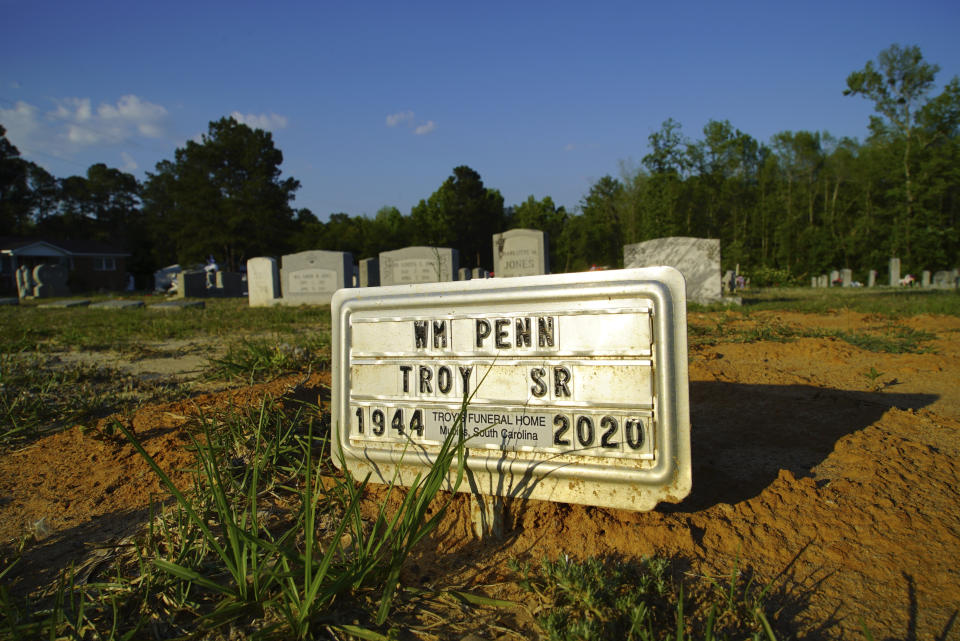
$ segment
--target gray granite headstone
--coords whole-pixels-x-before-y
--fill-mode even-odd
[[[489,273],[487,270],[480,268],[475,268],[471,271],[472,279],[482,279],[489,278]]]
[[[352,286],[354,270],[353,255],[349,252],[341,252],[321,250],[311,250],[283,256],[281,263],[282,302],[289,305],[308,304],[329,304],[334,293],[339,289]]]
[[[257,257],[247,260],[248,296],[248,300],[251,307],[269,306],[274,304],[280,299],[280,277],[276,259],[270,257]]]
[[[900,275],[901,267],[899,258],[891,258],[889,262],[889,284],[892,288],[900,285]]]
[[[868,275],[868,287],[874,287],[876,284],[877,270],[869,270]]]
[[[842,286],[847,287],[851,287],[853,282],[852,269],[846,269],[841,270],[841,274]]]
[[[457,249],[422,246],[414,246],[391,251],[381,252],[379,256],[381,285],[412,284],[434,282],[453,282],[459,266],[459,255]]]
[[[465,267],[461,267],[458,271],[458,276],[457,281],[466,281],[471,279],[471,273],[470,269]]]
[[[549,248],[547,234],[539,230],[520,228],[493,235],[493,251],[494,267],[493,272],[496,277],[509,277],[533,275],[539,275],[549,273]]]
[[[376,287],[380,285],[380,278],[379,259],[374,257],[363,259],[359,261],[359,287]]]
[[[923,270],[921,273],[921,286],[925,288],[930,287],[931,283],[931,272],[928,270]]]
[[[201,270],[199,271],[183,271],[176,274],[176,285],[177,283],[175,298],[182,298],[207,297],[207,273]]]
[[[722,301],[720,264],[721,260],[720,239],[715,239],[684,237],[666,237],[624,246],[624,267],[629,268],[665,265],[674,267],[682,273],[686,282],[687,300],[702,304]]]

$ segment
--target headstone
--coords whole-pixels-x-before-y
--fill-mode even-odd
[[[223,297],[241,297],[243,293],[243,277],[241,273],[237,272],[231,272],[217,271],[215,277],[215,295]]]
[[[65,266],[58,264],[57,265],[44,263],[33,268],[33,295],[37,298],[44,298],[68,296],[70,292],[67,286],[68,271]]]
[[[160,311],[179,311],[185,309],[201,309],[205,308],[205,301],[172,300],[148,306],[146,309]]]
[[[841,272],[841,276],[842,286],[847,287],[852,286],[853,282],[852,269],[842,269]]]
[[[877,270],[869,270],[868,275],[868,287],[874,287],[876,284]]]
[[[376,287],[380,285],[380,278],[379,259],[375,257],[363,259],[359,262],[359,287]]]
[[[900,258],[891,258],[889,262],[889,285],[892,287],[896,287],[900,285]]]
[[[342,288],[351,287],[354,267],[353,258],[351,252],[342,252],[319,250],[311,250],[283,256],[281,263],[282,302],[289,305],[308,304],[328,304],[334,292]]]
[[[207,294],[207,275],[205,271],[182,271],[176,274],[176,289],[175,298],[182,298],[205,297]]]
[[[269,306],[274,304],[280,299],[280,279],[277,261],[271,257],[257,257],[247,260],[248,294],[248,300],[251,307]]]
[[[470,269],[465,267],[461,267],[458,271],[458,276],[457,281],[466,281],[471,279],[471,273]]]
[[[16,270],[15,275],[18,293],[18,298],[23,299],[28,298],[33,296],[34,283],[31,269],[25,265],[22,265]]]
[[[89,305],[91,309],[111,309],[111,310],[140,308],[144,307],[144,303],[141,301],[127,300],[108,300]]]
[[[921,274],[921,286],[925,288],[930,287],[931,283],[931,272],[928,270],[923,270]]]
[[[472,279],[484,279],[489,278],[489,272],[488,272],[482,268],[474,268],[471,273],[472,275]]]
[[[827,274],[823,274],[818,277],[818,284],[820,288],[825,288],[829,287],[829,278]]]
[[[379,256],[381,285],[413,284],[435,282],[453,282],[459,266],[459,255],[457,249],[422,246],[414,246],[391,251],[381,252]]]
[[[659,266],[664,265],[675,267],[682,273],[686,282],[687,301],[705,304],[722,301],[720,264],[721,260],[720,239],[682,237],[666,237],[624,246],[624,268]]]
[[[89,305],[91,301],[84,299],[66,299],[42,304],[38,307],[49,308],[63,308],[84,307]]]
[[[944,270],[935,272],[932,277],[932,287],[942,289],[954,288],[956,285],[954,274],[952,271],[946,271]]]
[[[834,270],[830,272],[829,278],[829,282],[831,287],[836,285],[840,279],[840,271]]]
[[[53,277],[53,266],[45,263],[42,263],[33,268],[33,294],[35,298],[53,298],[53,287],[50,286],[50,278]]]
[[[818,284],[818,278],[815,276],[811,276],[811,287],[813,288],[817,288]]]
[[[725,292],[729,294],[733,292],[736,288],[736,276],[733,270],[727,270],[724,274],[722,285]]]
[[[493,271],[497,278],[533,275],[539,275],[549,273],[549,261],[548,238],[546,233],[539,230],[519,228],[493,235],[493,252],[494,266]]]

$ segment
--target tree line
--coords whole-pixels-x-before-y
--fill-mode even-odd
[[[0,134],[0,234],[96,239],[123,246],[134,254],[130,270],[143,275],[172,262],[192,265],[213,254],[225,268],[238,269],[247,258],[313,249],[351,251],[358,259],[408,245],[457,247],[463,267],[492,267],[492,234],[516,227],[538,228],[549,233],[552,271],[580,271],[595,266],[622,267],[622,245],[667,235],[720,238],[724,270],[738,265],[758,283],[788,283],[837,268],[882,269],[890,256],[899,256],[906,271],[954,268],[960,261],[960,82],[955,76],[937,95],[931,96],[939,66],[926,62],[918,48],[893,45],[848,77],[844,95],[869,99],[875,107],[866,141],[831,136],[828,132],[783,131],[764,144],[726,121],[709,120],[696,139],[684,135],[681,124],[669,118],[648,139],[648,151],[638,168],[623,168],[619,176],[604,176],[594,183],[572,213],[546,196],[507,206],[499,191],[485,186],[480,175],[468,166],[457,166],[436,191],[405,214],[388,205],[372,216],[335,213],[323,222],[309,210],[291,207],[300,182],[281,175],[282,152],[274,146],[271,134],[227,118],[210,123],[208,133],[176,150],[173,160],[161,160],[141,184],[131,175],[97,163],[85,175],[57,179],[26,159]]]

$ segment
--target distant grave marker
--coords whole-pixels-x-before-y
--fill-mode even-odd
[[[547,274],[549,270],[548,236],[545,232],[533,229],[517,228],[498,234],[493,234],[493,253],[494,265],[493,272],[497,278]]]
[[[634,268],[664,265],[676,268],[683,274],[686,282],[686,296],[688,301],[704,304],[722,301],[720,240],[716,239],[684,237],[666,237],[624,246],[624,268]]]
[[[276,260],[271,257],[256,257],[247,260],[248,300],[251,307],[269,306],[277,303],[281,293],[279,269]]]
[[[379,259],[375,257],[363,259],[359,262],[359,287],[376,287],[380,285],[380,276]]]
[[[896,287],[900,285],[900,278],[901,266],[899,258],[891,258],[889,262],[889,286]]]
[[[342,288],[351,287],[354,267],[352,254],[348,252],[339,252],[319,250],[312,250],[283,256],[281,265],[282,299],[283,304],[328,304],[334,292]]]
[[[146,305],[141,301],[127,300],[108,300],[94,303],[89,306],[92,309],[105,309],[112,310],[129,309],[142,308]]]
[[[449,248],[418,246],[413,246],[391,251],[381,252],[379,256],[380,268],[380,281],[382,286],[405,284],[413,284],[454,281],[458,269],[459,257],[457,250]]]

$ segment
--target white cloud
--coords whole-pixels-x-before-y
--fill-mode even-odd
[[[430,120],[425,123],[416,127],[414,131],[415,135],[423,135],[428,134],[435,130],[437,124],[432,120]]]
[[[162,138],[166,133],[168,113],[164,107],[128,93],[114,103],[102,103],[95,107],[91,98],[69,97],[53,101],[53,107],[45,112],[35,105],[19,101],[10,109],[0,109],[0,121],[8,131],[8,138],[28,157],[36,154],[53,156],[66,159],[87,149],[102,146],[124,146],[137,145],[140,138]],[[131,157],[125,155],[124,160],[128,166],[135,163]]]
[[[234,111],[229,115],[239,123],[244,124],[255,129],[262,129],[268,131],[287,128],[288,123],[288,119],[284,116],[273,113],[267,114],[243,114],[238,111]]]
[[[17,101],[12,109],[0,109],[0,123],[7,129],[7,138],[17,145],[16,141],[27,141],[36,131],[40,124],[37,117],[38,110],[34,106],[22,101]]]
[[[121,157],[124,162],[123,166],[121,168],[123,171],[130,172],[134,171],[139,168],[138,164],[133,158],[130,154],[124,151],[125,152],[121,152]]]
[[[407,128],[412,129],[415,135],[423,135],[428,134],[436,129],[436,125],[435,121],[431,120],[417,124],[416,122],[415,115],[413,111],[408,110],[391,114],[386,117],[386,125],[389,127],[394,127],[401,124],[405,124]]]
[[[408,111],[391,114],[386,117],[386,123],[388,127],[393,127],[404,122],[412,122],[414,118],[414,113],[408,110]]]
[[[47,118],[55,123],[60,122],[66,127],[66,140],[80,147],[101,144],[114,144],[123,143],[138,136],[150,138],[159,138],[163,136],[168,112],[165,108],[134,95],[124,95],[114,104],[101,103],[94,111],[90,98],[68,98],[60,100],[56,109],[47,114]]]

